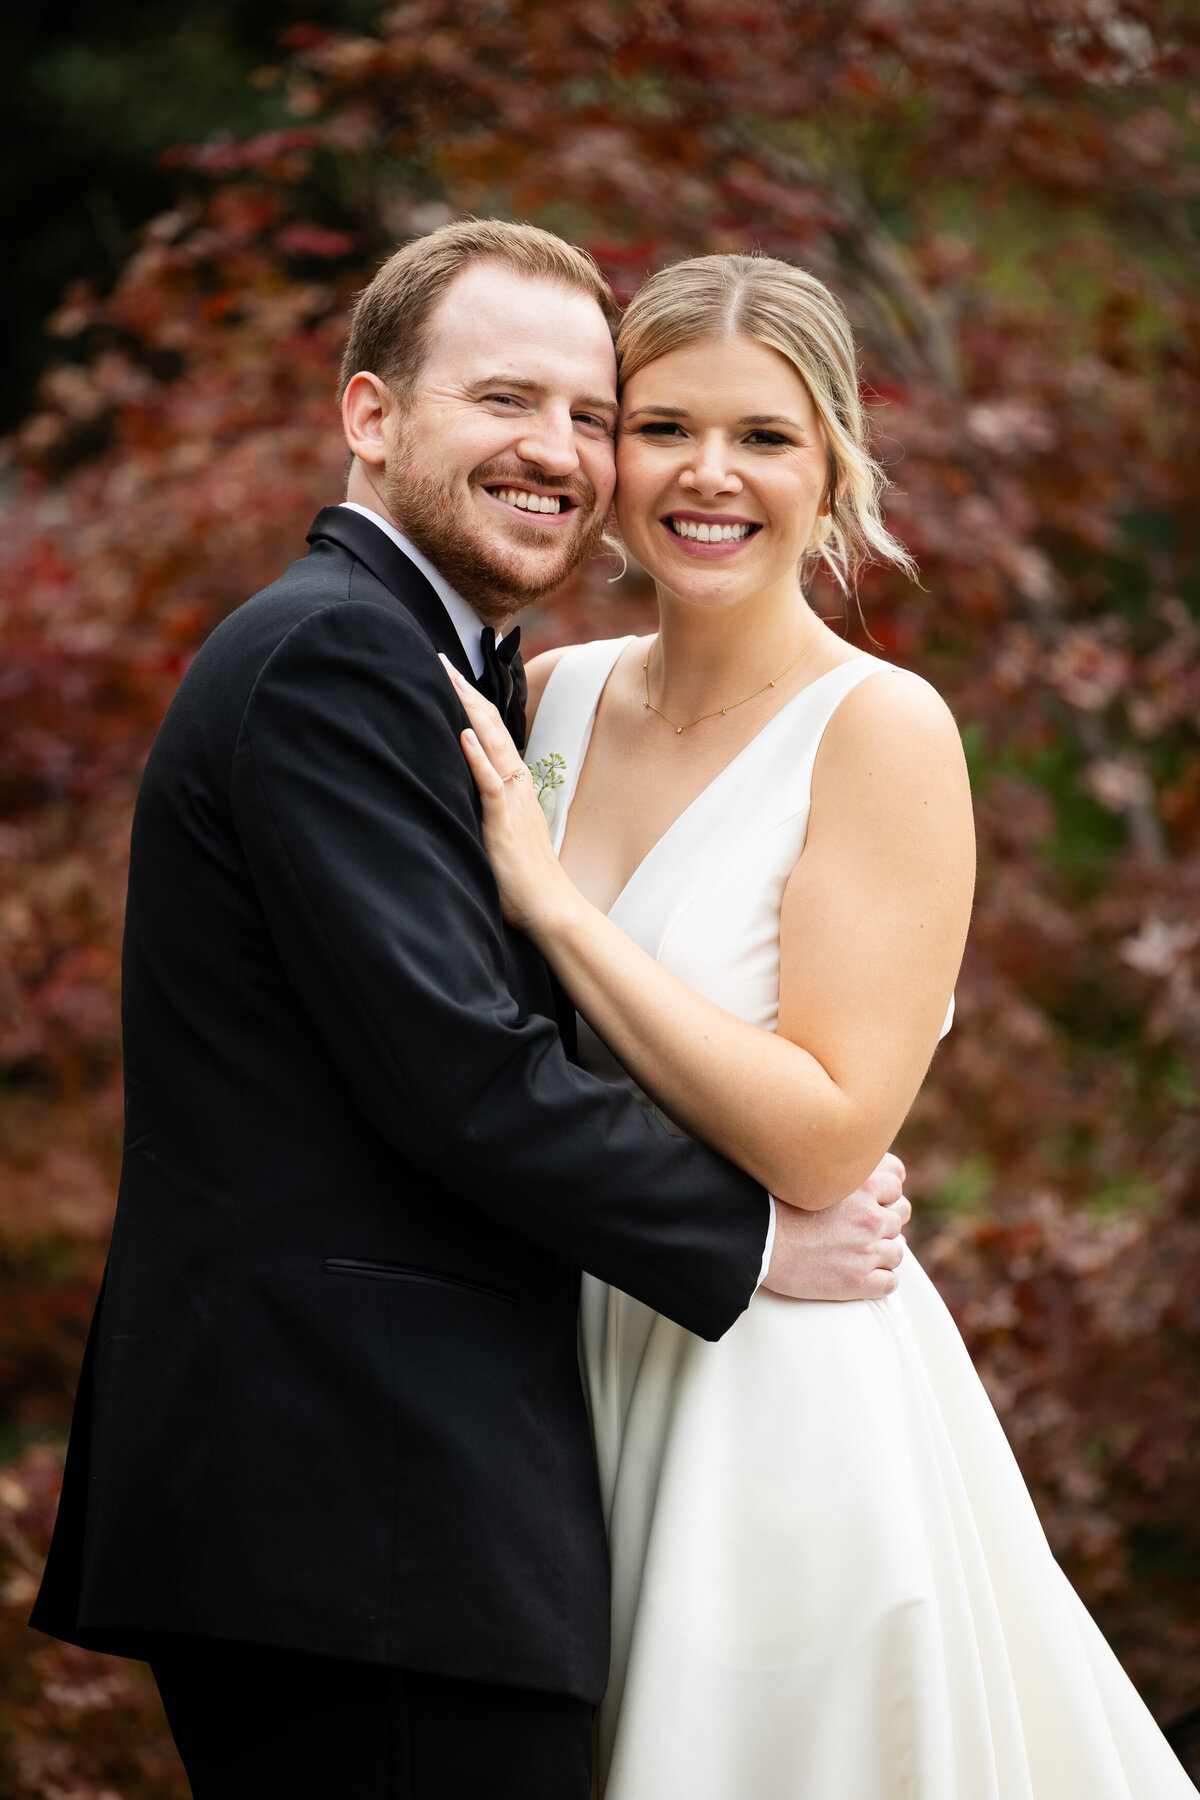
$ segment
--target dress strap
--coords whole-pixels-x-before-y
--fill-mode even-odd
[[[777,716],[779,727],[778,737],[769,729],[762,734],[764,751],[789,760],[786,789],[796,806],[809,805],[815,760],[826,730],[844,699],[865,680],[877,675],[897,673],[896,666],[865,655],[833,668],[803,689]]]
[[[559,660],[546,682],[525,753],[527,763],[532,765],[555,754],[565,763],[563,786],[555,791],[555,805],[548,807],[555,850],[559,848],[569,808],[587,752],[595,716],[605,686],[622,652],[635,639],[630,635],[619,639],[599,640],[570,648]]]

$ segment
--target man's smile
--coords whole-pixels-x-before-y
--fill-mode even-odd
[[[540,491],[527,484],[487,483],[482,490],[493,501],[509,512],[520,514],[525,522],[536,520],[539,525],[560,526],[578,507],[578,503],[564,492]]]

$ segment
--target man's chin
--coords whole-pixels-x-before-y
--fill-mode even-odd
[[[543,544],[516,544],[503,541],[499,534],[475,537],[471,542],[439,546],[440,555],[430,557],[456,588],[486,618],[495,613],[509,617],[554,593],[595,548],[601,537],[602,523]]]
[[[553,593],[600,543],[604,517],[590,517],[586,523],[546,529],[521,520],[486,515],[480,502],[455,495],[432,479],[420,479],[406,466],[401,474],[389,469],[386,495],[392,516],[443,577],[489,623],[499,626],[518,612]],[[488,514],[495,507],[488,499]]]
[[[494,611],[499,617],[510,618],[559,590],[579,565],[579,558],[565,562],[557,561],[553,567],[494,569],[486,595],[481,592],[472,603],[485,619]]]

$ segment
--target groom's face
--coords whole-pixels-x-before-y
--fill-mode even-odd
[[[495,623],[556,588],[599,541],[615,486],[613,438],[617,410],[615,358],[609,328],[597,304],[584,294],[487,262],[469,266],[450,286],[430,320],[428,351],[413,398],[395,411],[384,472],[386,498],[391,515],[447,579]]]

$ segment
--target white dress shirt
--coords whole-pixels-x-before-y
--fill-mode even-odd
[[[454,626],[476,677],[482,674],[484,666],[481,644],[483,622],[471,606],[450,585],[418,548],[387,519],[379,513],[356,502],[342,501],[343,505],[373,522],[414,564],[432,585]],[[777,1217],[775,1197],[769,1195],[769,1222],[765,1248],[756,1290],[761,1286],[768,1272],[775,1238]]]

